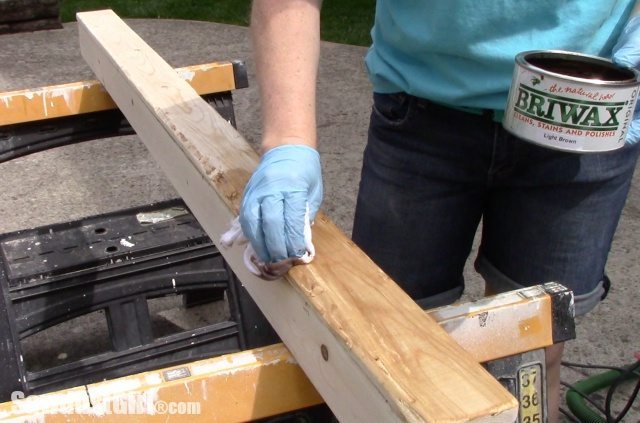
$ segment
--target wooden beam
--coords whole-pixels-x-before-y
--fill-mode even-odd
[[[520,289],[462,304],[456,304],[427,311],[453,339],[479,362],[486,362],[550,346],[556,343],[567,341],[575,338],[575,328],[573,320],[573,294],[568,288],[556,283],[548,283],[541,285]]]
[[[188,421],[192,423],[228,423],[252,421],[323,403],[322,399],[289,352],[282,343],[270,346],[222,356],[158,370],[138,374],[47,394],[29,396],[25,400],[0,404],[0,420],[17,422],[36,421],[44,423],[73,422],[97,422],[104,423],[131,420],[148,423],[174,421]],[[157,408],[159,403],[174,406],[174,411]]]
[[[293,268],[283,281],[267,282],[253,276],[244,268],[240,245],[221,252],[327,403],[341,421],[409,421],[413,422],[464,421],[514,421],[518,403],[499,383],[464,351],[324,215],[318,215],[314,229],[317,256],[312,264]],[[211,238],[217,240],[237,213],[242,190],[258,160],[257,155],[235,130],[211,108],[139,37],[110,10],[77,14],[82,54]]]
[[[0,93],[0,126],[15,124],[51,118],[55,118],[114,109],[117,107],[100,82],[91,80],[57,85],[33,89],[29,89]],[[216,62],[175,69],[178,75],[187,81],[199,95],[228,91],[236,89],[232,62]]]

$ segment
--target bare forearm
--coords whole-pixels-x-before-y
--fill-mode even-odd
[[[253,0],[251,31],[262,104],[263,124],[263,151],[282,144],[305,144],[316,147],[316,121],[315,117],[316,83],[319,54],[320,0]]]

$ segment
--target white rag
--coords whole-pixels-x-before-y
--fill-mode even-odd
[[[229,229],[220,237],[220,246],[224,248],[229,248],[236,243],[239,245],[246,245],[243,256],[243,261],[248,270],[253,274],[268,280],[277,279],[286,273],[293,265],[310,263],[315,258],[315,248],[312,242],[312,238],[311,223],[309,217],[308,206],[305,214],[304,231],[303,229],[306,251],[303,256],[290,258],[274,263],[265,263],[260,260],[252,246],[244,235],[238,217],[232,221]]]

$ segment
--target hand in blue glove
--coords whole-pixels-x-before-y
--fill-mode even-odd
[[[246,186],[242,201],[239,219],[244,236],[249,240],[259,260],[268,264],[282,261],[286,259],[303,257],[308,249],[305,240],[305,216],[312,223],[321,204],[323,191],[319,154],[315,149],[304,145],[282,145],[265,152],[259,165]]]
[[[631,68],[640,69],[640,16],[632,17],[623,30],[616,44],[613,48],[612,55],[613,62],[621,66]],[[636,105],[632,121],[629,127],[626,140],[626,144],[636,144],[640,139],[640,100]]]

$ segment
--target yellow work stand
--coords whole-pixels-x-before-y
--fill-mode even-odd
[[[28,421],[35,418],[45,422],[70,421],[119,421],[126,415],[135,414],[135,421],[180,421],[227,422],[250,421],[281,415],[323,403],[322,399],[282,343],[201,360],[172,365],[102,382],[84,383],[80,386],[48,393],[26,396],[15,393],[30,390],[18,379],[13,396],[9,392],[0,393],[5,398],[15,399],[0,404],[0,420]],[[465,349],[479,362],[486,363],[486,367],[519,401],[519,423],[538,423],[546,421],[544,347],[574,338],[573,297],[570,291],[557,283],[548,283],[475,301],[426,311]],[[105,112],[117,108],[97,81],[86,81],[77,83],[0,94],[0,133],[30,135],[53,119],[81,119],[90,114]],[[177,71],[189,76],[193,87],[202,95],[233,90],[246,84],[246,79],[239,82],[232,63],[206,64]],[[66,143],[90,139],[86,132],[83,139],[74,140],[14,143],[9,148],[0,141],[0,162]],[[15,367],[21,365],[0,350],[0,362]],[[9,331],[8,327],[0,321],[0,331]]]

